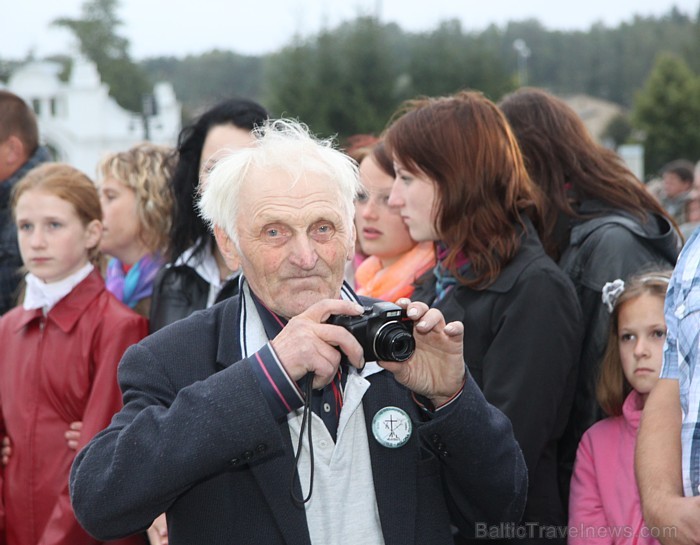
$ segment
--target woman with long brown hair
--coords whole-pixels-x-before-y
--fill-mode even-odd
[[[646,267],[653,265],[673,267],[680,249],[680,237],[675,223],[614,151],[605,148],[594,141],[582,120],[564,101],[540,89],[522,88],[504,98],[499,104],[517,139],[530,177],[542,188],[544,209],[542,241],[546,250],[573,282],[581,304],[586,329],[582,348],[576,395],[569,425],[562,446],[562,478],[566,487],[578,443],[585,430],[604,416],[595,396],[596,381],[607,342],[610,318],[601,298],[603,287],[610,278],[625,278]]]
[[[395,163],[397,177],[390,196],[390,204],[398,208],[415,241],[435,241],[439,260],[434,270],[425,275],[412,297],[440,309],[449,321],[460,320],[465,324],[465,358],[470,372],[487,399],[509,417],[524,454],[530,478],[524,522],[550,526],[565,525],[565,510],[559,495],[557,473],[557,443],[567,421],[581,340],[580,310],[572,284],[543,250],[535,226],[541,223],[539,192],[527,175],[517,144],[501,111],[479,92],[464,91],[449,97],[420,99],[407,102],[387,131],[385,141]],[[542,543],[538,533],[533,542]]]

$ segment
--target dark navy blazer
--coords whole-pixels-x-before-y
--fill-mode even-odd
[[[291,501],[290,484],[294,460],[288,425],[274,420],[247,359],[240,359],[238,300],[237,296],[158,331],[127,351],[118,370],[125,406],[108,428],[96,436],[76,457],[70,480],[72,500],[78,519],[90,533],[103,541],[145,530],[160,513],[167,512],[170,544],[311,544],[304,510]],[[447,413],[430,418],[423,415],[406,388],[397,383],[387,370],[368,377],[371,386],[363,397],[377,505],[386,544],[453,544],[450,523],[469,536],[477,523],[517,522],[523,512],[527,486],[527,471],[508,418],[488,403],[469,376],[463,393]],[[397,449],[384,448],[372,438],[371,421],[378,410],[387,406],[402,407],[414,420],[414,431],[408,443]],[[302,496],[296,479],[297,496]]]

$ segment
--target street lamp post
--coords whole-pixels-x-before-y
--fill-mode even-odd
[[[142,95],[142,115],[144,134],[144,140],[149,141],[151,137],[150,130],[150,118],[157,114],[157,105],[155,97],[153,93],[147,93]]]
[[[513,47],[517,53],[518,59],[518,77],[520,86],[527,86],[527,59],[531,56],[531,51],[523,39],[516,39],[513,43]]]

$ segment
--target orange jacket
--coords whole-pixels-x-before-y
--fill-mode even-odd
[[[147,334],[147,321],[116,300],[106,289],[98,272],[94,271],[44,316],[41,310],[26,310],[19,306],[0,318],[0,437],[10,437],[12,453],[7,466],[0,469],[0,545],[83,545],[99,543],[80,527],[73,514],[68,493],[68,474],[76,452],[68,448],[64,435],[72,421],[83,421],[79,449],[110,422],[112,417],[123,405],[117,381],[117,365],[125,350]],[[143,543],[142,538],[134,538],[123,543]]]

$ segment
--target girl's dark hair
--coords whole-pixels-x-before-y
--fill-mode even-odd
[[[616,153],[595,142],[578,114],[562,100],[540,89],[525,87],[505,96],[498,104],[505,115],[516,137],[524,158],[526,167],[532,180],[542,188],[544,196],[544,220],[541,239],[547,253],[557,261],[559,251],[555,229],[561,213],[570,218],[580,217],[572,200],[595,199],[606,205],[625,211],[645,223],[648,213],[655,213],[665,217],[675,226],[673,220]]]
[[[230,99],[218,104],[204,113],[194,122],[182,130],[177,141],[178,162],[170,184],[174,202],[172,223],[170,231],[170,242],[171,258],[174,262],[182,253],[199,241],[195,253],[199,253],[206,245],[211,243],[212,237],[208,227],[198,214],[195,204],[199,180],[201,153],[208,133],[214,127],[224,125],[233,125],[239,128],[250,130],[263,123],[270,115],[259,103],[245,99]]]

